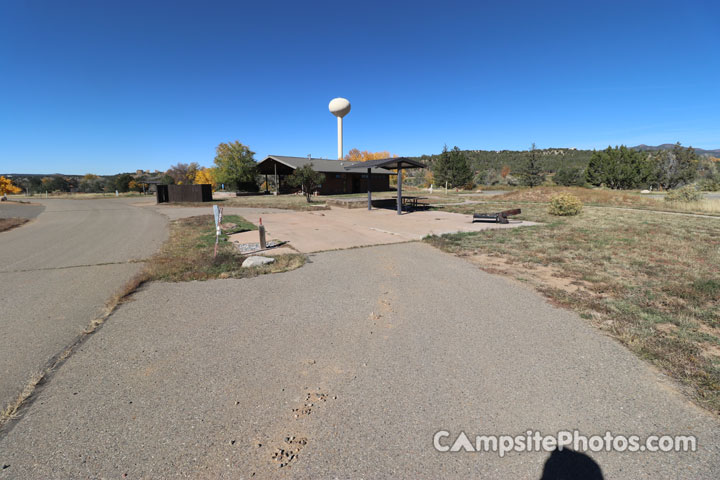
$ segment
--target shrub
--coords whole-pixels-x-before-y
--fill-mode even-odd
[[[705,179],[701,184],[701,189],[705,191],[720,191],[720,174],[718,174],[713,177]]]
[[[553,195],[550,200],[549,213],[553,215],[564,216],[569,216],[578,215],[582,210],[583,203],[578,198],[570,194],[565,193],[561,194]]]
[[[464,190],[473,190],[476,188],[476,184],[472,181],[470,181],[466,183],[462,186],[463,191]]]
[[[686,185],[686,186],[672,190],[666,195],[665,200],[672,202],[694,202],[702,200],[703,196],[701,192],[693,185]]]
[[[311,197],[314,191],[321,186],[325,179],[325,175],[312,169],[312,163],[309,163],[295,170],[287,179],[288,184],[295,187],[301,187],[308,203],[311,203]]]
[[[585,177],[586,175],[585,170],[579,167],[561,167],[556,173],[553,179],[556,184],[563,186],[585,186]]]

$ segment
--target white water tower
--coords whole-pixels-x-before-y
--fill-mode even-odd
[[[349,113],[351,108],[349,100],[339,97],[331,100],[329,104],[329,109],[331,113],[337,117],[338,131],[338,160],[342,160],[343,156],[343,117]]]

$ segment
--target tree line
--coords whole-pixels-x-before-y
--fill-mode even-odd
[[[684,185],[695,184],[703,190],[720,190],[720,159],[705,155],[698,155],[692,147],[684,147],[678,143],[671,148],[648,151],[642,151],[624,146],[609,147],[599,151],[583,151],[571,149],[537,149],[533,143],[529,150],[520,152],[503,151],[499,152],[462,151],[457,146],[449,150],[446,145],[439,155],[415,157],[430,166],[429,172],[410,172],[407,182],[419,186],[431,186],[471,189],[478,185],[502,186],[507,185],[537,186],[546,183],[567,186],[602,186],[613,189],[632,189],[636,188],[673,189]]]
[[[89,173],[82,176],[64,175],[32,175],[14,176],[11,181],[24,192],[32,194],[60,192],[105,193],[148,192],[151,184],[211,184],[214,188],[223,184],[228,188],[244,188],[257,191],[256,172],[256,164],[253,152],[239,141],[218,144],[212,167],[202,167],[196,162],[175,164],[165,171],[151,171],[138,170],[133,173],[121,173],[116,175],[104,176]]]
[[[440,154],[414,157],[429,166],[429,170],[408,170],[406,180],[410,185],[472,189],[477,185],[497,186],[510,185],[535,186],[550,182],[565,186],[603,186],[615,189],[652,188],[671,189],[694,183],[704,190],[720,190],[720,159],[705,155],[698,155],[692,147],[684,147],[677,142],[672,148],[648,151],[619,146],[597,151],[552,148],[548,149],[537,149],[534,144],[526,151],[463,151],[456,146],[451,149],[445,146]],[[153,183],[174,184],[212,184],[214,189],[221,185],[228,189],[258,191],[260,182],[256,168],[255,153],[238,141],[218,144],[212,166],[203,167],[197,162],[175,164],[165,171],[139,171],[108,176],[89,174],[82,176],[52,175],[30,175],[12,178],[14,185],[29,193],[56,192],[147,192]],[[344,159],[351,161],[364,161],[395,156],[386,151],[372,152],[351,149]]]

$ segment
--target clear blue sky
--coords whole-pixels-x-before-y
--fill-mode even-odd
[[[333,158],[336,154],[336,121],[326,108],[331,97],[344,96],[352,101],[352,112],[345,118],[345,151],[353,147],[410,155],[439,152],[445,143],[465,149],[526,149],[533,141],[540,147],[603,148],[609,144],[654,144],[679,141],[701,148],[720,148],[720,8],[717,1],[674,1],[460,2],[446,1],[276,2],[4,0],[0,5],[0,172],[106,174],[139,169],[166,169],[173,163],[194,161],[210,166],[217,143],[238,140],[250,146],[258,159],[275,154]]]

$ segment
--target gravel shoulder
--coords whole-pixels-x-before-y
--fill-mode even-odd
[[[23,416],[0,436],[0,478],[36,478],[107,477],[152,478],[172,476],[195,478],[411,478],[540,478],[548,453],[514,453],[503,458],[487,453],[438,453],[432,447],[433,434],[439,430],[476,435],[521,434],[530,429],[549,433],[576,428],[584,434],[692,434],[698,436],[698,453],[590,453],[607,478],[717,478],[720,474],[720,422],[679,395],[671,382],[571,312],[554,308],[532,291],[483,272],[467,262],[419,242],[314,254],[303,268],[278,275],[188,283],[151,283],[133,296],[52,377]],[[298,454],[285,467],[276,460],[279,448]]]

